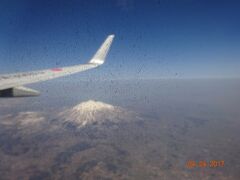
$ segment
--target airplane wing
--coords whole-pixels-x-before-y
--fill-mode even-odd
[[[35,90],[29,88],[23,87],[23,85],[30,84],[42,81],[44,81],[60,77],[65,76],[95,68],[103,64],[107,55],[111,45],[114,38],[114,35],[109,35],[95,54],[90,60],[87,64],[83,64],[72,66],[57,68],[55,68],[44,70],[27,72],[23,73],[8,74],[4,75],[0,75],[0,97],[16,97],[35,96],[39,95],[39,92]]]

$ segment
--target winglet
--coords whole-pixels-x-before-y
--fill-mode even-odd
[[[101,46],[90,61],[89,62],[89,63],[99,65],[103,64],[105,61],[105,59],[107,55],[111,45],[114,38],[114,35],[109,35]]]

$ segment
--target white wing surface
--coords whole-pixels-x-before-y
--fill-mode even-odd
[[[65,76],[95,68],[103,64],[110,48],[112,42],[114,38],[114,35],[109,35],[101,46],[93,57],[87,64],[83,64],[72,66],[57,68],[55,68],[44,70],[27,72],[23,73],[8,74],[4,75],[0,75],[0,97],[14,97],[31,96],[35,96],[40,94],[36,91],[25,87],[23,87],[23,85],[30,84],[42,81],[44,81],[60,77]]]

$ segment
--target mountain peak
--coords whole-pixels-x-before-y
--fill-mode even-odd
[[[118,106],[113,106],[113,105],[98,101],[93,100],[89,100],[81,103],[77,105],[72,108],[68,109],[65,111],[60,113],[59,116],[62,120],[63,119],[64,123],[69,123],[74,125],[80,128],[91,124],[102,124],[106,122],[113,122],[115,123],[120,122],[124,120],[132,119],[137,115],[132,112]]]
[[[98,101],[92,100],[87,101],[83,102],[78,105],[77,105],[74,107],[73,108],[74,111],[89,112],[101,111],[108,110],[114,110],[114,106],[113,106],[109,104]]]

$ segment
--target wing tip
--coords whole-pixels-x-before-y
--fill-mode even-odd
[[[115,36],[114,34],[109,34],[111,35],[108,35],[106,39],[100,47],[96,53],[93,57],[89,62],[89,63],[93,64],[102,65],[105,61],[105,59],[107,55],[113,40]]]
[[[114,38],[115,36],[115,34],[110,34],[108,37]]]

